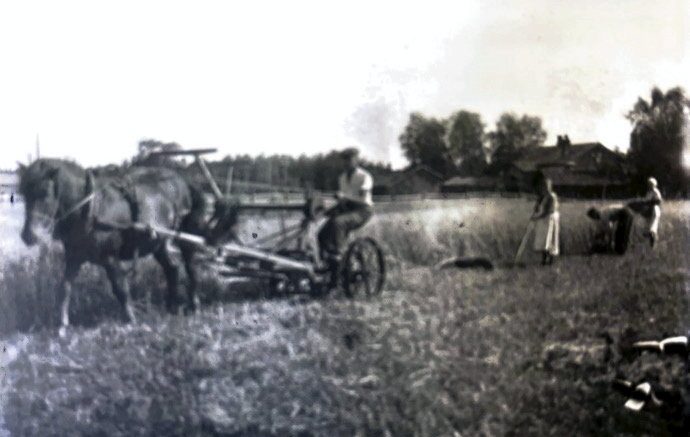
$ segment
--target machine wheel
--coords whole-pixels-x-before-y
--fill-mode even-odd
[[[367,296],[372,296],[378,294],[382,291],[385,280],[385,262],[382,250],[376,242],[370,238],[360,238],[353,241],[349,246],[340,266],[341,282],[344,293],[349,297],[354,297],[359,294],[364,294]]]

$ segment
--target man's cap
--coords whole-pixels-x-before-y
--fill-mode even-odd
[[[654,187],[656,188],[658,184],[656,179],[653,177],[649,177],[648,179],[648,183]]]
[[[345,158],[358,157],[359,155],[359,151],[357,148],[353,147],[348,147],[340,152],[341,157]]]

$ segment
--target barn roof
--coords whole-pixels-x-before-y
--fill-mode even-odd
[[[626,184],[626,181],[620,179],[587,173],[579,172],[573,172],[566,168],[561,167],[559,168],[548,168],[542,169],[542,174],[550,179],[555,186],[595,186],[618,185],[622,185]]]
[[[466,177],[456,176],[446,180],[443,184],[443,186],[450,187],[492,187],[496,185],[496,179],[489,177]]]
[[[559,164],[563,165],[574,162],[583,155],[595,148],[603,148],[608,150],[604,145],[598,142],[589,142],[585,143],[570,144],[564,147],[560,147],[555,145],[551,146],[538,147],[525,150],[520,158],[513,163],[517,168],[523,171],[535,171],[542,166],[550,164]]]
[[[436,179],[439,182],[443,180],[443,175],[437,172],[428,166],[423,164],[412,164],[403,170],[404,174],[405,173],[413,172],[418,174],[422,173],[432,177],[432,179]]]
[[[413,164],[401,170],[392,171],[384,173],[372,170],[372,175],[376,186],[394,185],[398,183],[403,179],[408,178],[414,175],[428,179],[435,183],[441,183],[443,180],[443,176],[429,167],[422,164]]]

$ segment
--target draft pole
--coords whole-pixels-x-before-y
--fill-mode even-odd
[[[216,200],[221,199],[223,196],[217,184],[209,170],[205,162],[201,156],[197,154],[195,157],[197,162],[210,185]]]
[[[287,191],[286,185],[287,181],[285,177],[286,173],[286,165],[282,160],[278,162],[280,166],[279,169],[279,178],[283,180],[281,189],[283,196],[283,202],[287,202],[286,195]],[[280,215],[280,220],[281,230],[284,235],[286,233],[285,212],[281,210]]]
[[[231,193],[232,187],[233,177],[234,171],[234,167],[233,165],[229,165],[226,176],[225,187],[225,194],[228,195]]]

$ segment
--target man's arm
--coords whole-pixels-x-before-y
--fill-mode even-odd
[[[367,173],[365,173],[364,182],[363,180],[362,187],[361,185],[359,192],[361,200],[362,199],[366,199],[373,189],[373,179],[371,175]]]
[[[549,215],[555,211],[555,200],[553,195],[548,195],[546,199],[545,205],[542,211],[537,211],[541,202],[541,200],[535,209],[535,211],[532,217],[532,220],[537,220],[545,217]]]

